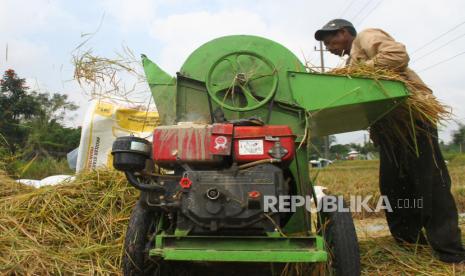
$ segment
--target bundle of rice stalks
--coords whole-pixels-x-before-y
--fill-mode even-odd
[[[428,128],[434,127],[442,121],[450,118],[451,114],[451,109],[437,100],[427,86],[409,79],[405,72],[400,72],[379,68],[369,67],[363,64],[359,64],[353,66],[335,69],[330,73],[341,75],[372,78],[376,81],[382,79],[400,81],[405,84],[410,93],[409,97],[393,111],[370,127],[370,133],[375,143],[380,139],[387,141],[391,145],[397,147],[401,145],[405,145],[411,150],[418,154],[416,143],[416,138],[421,132],[428,133]],[[379,81],[378,83],[381,89],[384,89]]]
[[[85,93],[94,99],[104,99],[121,100],[138,105],[145,103],[150,95],[141,63],[135,56],[129,48],[123,47],[122,55],[118,52],[114,58],[103,57],[96,55],[90,50],[83,50],[79,49],[73,54],[74,72],[74,78],[78,83]]]
[[[136,190],[129,187],[123,175],[119,173],[110,171],[100,171],[82,175],[74,182],[59,186],[51,186],[38,189],[25,189],[19,193],[3,192],[0,201],[0,252],[0,274],[27,275],[52,275],[71,274],[76,275],[119,274],[124,234],[131,210],[135,203],[137,196]]]

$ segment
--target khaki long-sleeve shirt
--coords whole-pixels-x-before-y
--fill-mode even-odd
[[[387,33],[380,29],[369,28],[364,30],[357,35],[352,44],[351,52],[350,53],[349,66],[359,63],[363,63],[369,66],[385,68],[391,70],[397,71],[409,81],[416,90],[432,93],[432,92],[415,72],[407,67],[410,59],[405,47],[403,44],[396,41]]]

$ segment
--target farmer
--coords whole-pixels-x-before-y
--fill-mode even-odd
[[[381,194],[387,196],[392,207],[392,212],[385,212],[390,231],[395,240],[400,243],[411,243],[430,244],[437,258],[444,262],[457,263],[465,261],[465,250],[462,245],[460,228],[458,226],[458,214],[454,199],[451,193],[451,180],[438,144],[437,130],[435,124],[427,121],[416,120],[414,129],[421,129],[410,139],[416,150],[401,146],[404,141],[388,139],[391,126],[382,124],[387,120],[380,120],[370,128],[371,138],[380,149],[380,167],[379,178]],[[342,19],[333,19],[315,33],[315,39],[323,42],[327,49],[333,54],[340,56],[349,55],[348,66],[361,66],[397,72],[416,92],[432,95],[432,91],[427,87],[415,72],[408,68],[409,58],[405,46],[395,40],[387,33],[380,29],[367,29],[357,33],[352,23]],[[405,121],[394,121],[396,125],[405,125]],[[423,228],[426,233],[426,239],[423,233]]]

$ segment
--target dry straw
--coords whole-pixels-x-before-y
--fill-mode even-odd
[[[0,176],[1,187],[0,200],[0,250],[0,275],[120,275],[124,237],[130,213],[138,197],[138,192],[127,184],[126,180],[122,174],[114,171],[97,171],[79,175],[75,182],[58,186],[35,189],[18,184],[7,177]],[[367,239],[360,241],[363,275],[463,275],[463,268],[441,263],[432,256],[430,248],[418,246],[400,247],[389,237]],[[286,276],[313,275],[325,275],[323,266],[310,267],[300,264],[288,264],[278,275]]]
[[[376,80],[391,80],[403,82],[410,93],[409,97],[404,101],[393,111],[370,127],[370,134],[374,140],[382,138],[390,144],[396,146],[403,145],[418,154],[418,150],[416,146],[416,138],[421,132],[427,133],[430,126],[435,127],[443,121],[451,118],[451,109],[439,101],[425,85],[409,80],[405,73],[398,72],[380,68],[375,68],[360,64],[358,65],[331,70],[331,74],[344,75],[350,77],[367,77]],[[381,89],[384,89],[379,81],[378,83]]]
[[[75,182],[59,186],[50,186],[37,189],[29,188],[16,183],[5,177],[1,177],[2,187],[0,202],[0,230],[2,234],[0,238],[0,274],[15,275],[75,275],[120,274],[120,261],[122,254],[122,244],[130,212],[135,203],[137,196],[136,190],[128,186],[124,176],[120,173],[108,171],[97,172],[80,175]]]
[[[107,99],[119,101],[124,101],[133,105],[142,105],[147,102],[148,89],[145,76],[140,61],[128,47],[122,46],[122,53],[116,53],[115,58],[107,58],[96,55],[91,49],[83,50],[80,48],[73,53],[74,74],[74,78],[86,94],[94,99]]]

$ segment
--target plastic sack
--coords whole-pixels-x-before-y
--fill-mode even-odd
[[[22,179],[16,180],[16,182],[37,188],[38,188],[51,185],[52,186],[65,183],[71,182],[75,180],[75,177],[70,175],[53,175],[55,176],[50,176],[45,178],[41,180],[26,179]]]
[[[91,170],[105,166],[112,169],[112,159],[111,150],[113,142],[117,137],[132,135],[144,138],[151,141],[154,128],[159,124],[159,116],[157,112],[153,111],[144,111],[119,105],[113,103],[98,101],[93,101],[90,106],[86,114],[82,127],[81,137],[76,166],[76,173],[85,170]]]

